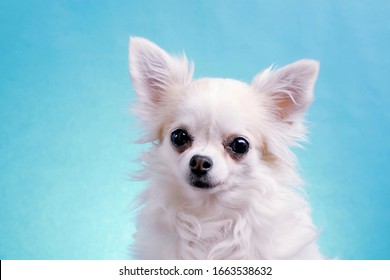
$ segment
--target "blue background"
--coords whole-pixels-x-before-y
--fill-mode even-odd
[[[231,77],[249,82],[256,73],[273,63],[280,66],[305,57],[321,60],[321,70],[316,89],[316,99],[308,114],[311,143],[303,150],[297,150],[301,170],[308,183],[307,188],[313,207],[315,221],[322,231],[320,242],[323,252],[330,257],[346,259],[390,259],[390,109],[390,1],[367,1],[280,1],[205,1],[0,1],[0,259],[127,259],[127,249],[133,230],[132,217],[128,210],[130,202],[142,188],[142,184],[131,182],[129,174],[138,168],[132,161],[144,147],[132,144],[139,134],[128,109],[135,96],[128,76],[127,53],[129,36],[144,36],[171,52],[178,53],[184,50],[195,63],[197,76]]]

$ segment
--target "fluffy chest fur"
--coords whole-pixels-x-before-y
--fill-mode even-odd
[[[148,259],[284,259],[321,258],[314,242],[317,236],[316,230],[311,223],[307,211],[300,209],[303,205],[282,209],[276,214],[274,205],[263,205],[261,210],[255,206],[260,201],[253,201],[257,203],[241,209],[227,209],[222,206],[212,207],[205,205],[197,205],[206,208],[208,213],[193,213],[187,206],[178,207],[162,205],[159,207],[146,205],[139,217],[139,222],[134,249],[137,258]],[[295,203],[300,203],[298,199]]]

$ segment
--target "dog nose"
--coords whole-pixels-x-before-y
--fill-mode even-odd
[[[192,173],[198,176],[200,176],[204,175],[212,168],[213,164],[212,159],[206,156],[196,155],[194,155],[191,159],[189,164],[191,169]]]

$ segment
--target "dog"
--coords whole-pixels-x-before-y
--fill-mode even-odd
[[[138,99],[132,110],[141,123],[144,133],[142,139],[144,143],[151,143],[151,149],[141,155],[143,169],[139,175],[140,179],[147,181],[148,185],[139,198],[140,204],[134,241],[131,247],[134,258],[141,259],[323,259],[317,244],[318,232],[311,219],[311,209],[302,188],[302,181],[296,170],[296,158],[290,149],[306,139],[304,114],[312,102],[315,83],[319,72],[319,63],[313,60],[303,59],[278,69],[271,66],[255,76],[251,84],[232,79],[212,78],[192,79],[194,67],[184,54],[177,56],[171,55],[152,42],[140,37],[131,37],[129,47],[130,76]]]

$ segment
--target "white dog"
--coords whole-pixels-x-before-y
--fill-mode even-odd
[[[130,38],[130,71],[133,85],[138,96],[138,101],[134,109],[136,115],[142,122],[145,132],[145,142],[153,142],[151,150],[143,155],[144,170],[141,176],[149,185],[141,196],[142,206],[138,217],[135,241],[132,247],[134,257],[142,259],[317,259],[322,258],[316,244],[317,232],[310,215],[310,208],[300,188],[302,184],[295,167],[295,158],[289,147],[306,138],[303,122],[303,115],[311,103],[313,90],[320,64],[312,60],[301,60],[277,70],[268,68],[255,77],[251,85],[232,79],[207,78],[192,80],[193,66],[184,55],[179,57],[171,56],[152,42],[141,38]]]

